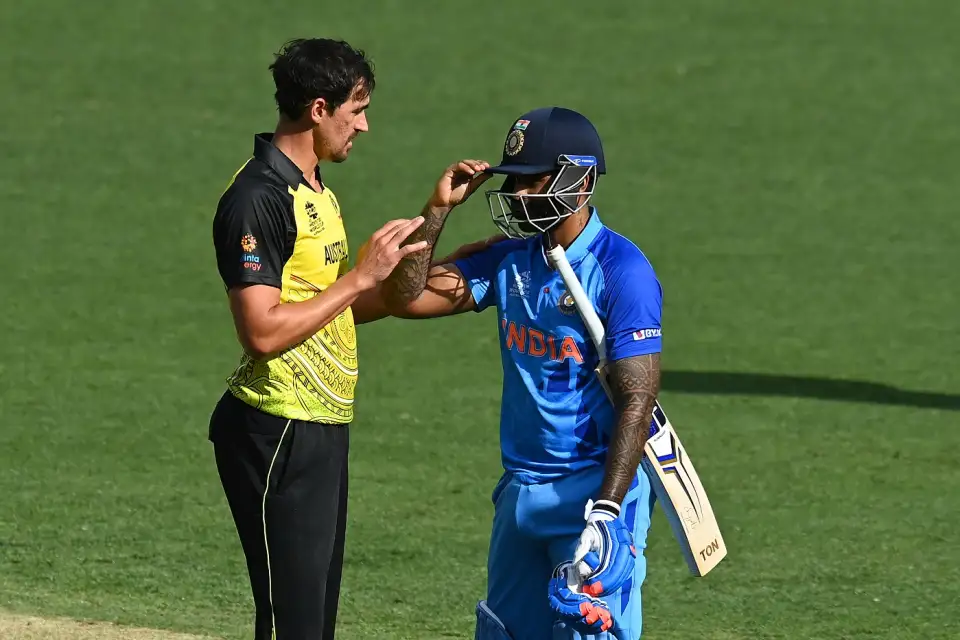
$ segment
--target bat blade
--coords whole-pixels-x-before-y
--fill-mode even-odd
[[[695,469],[658,401],[654,407],[652,423],[641,464],[665,513],[693,576],[704,576],[726,556],[727,550],[711,506]],[[597,351],[599,364],[595,371],[608,397],[613,401],[606,363],[605,329],[565,255],[561,245],[548,249],[548,257],[556,266],[574,301]]]
[[[727,554],[727,549],[712,507],[694,466],[673,427],[658,401],[654,406],[653,418],[641,465],[650,480],[653,489],[678,542],[689,569],[694,576],[702,577],[714,568]],[[608,396],[612,399],[606,365],[601,365],[594,370]]]

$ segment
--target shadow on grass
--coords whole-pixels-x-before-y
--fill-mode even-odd
[[[728,395],[754,395],[810,398],[960,411],[960,395],[932,392],[906,390],[887,385],[871,382],[770,374],[722,372],[718,371],[663,371],[662,386],[664,390],[679,392]]]

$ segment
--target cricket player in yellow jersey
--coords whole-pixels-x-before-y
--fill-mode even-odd
[[[390,221],[371,237],[364,257],[350,270],[348,245],[337,198],[322,178],[318,163],[346,161],[354,139],[368,128],[365,112],[374,86],[373,69],[363,53],[338,40],[314,39],[289,42],[271,66],[280,116],[275,132],[255,135],[253,155],[235,175],[220,199],[212,227],[219,273],[226,288],[237,334],[245,351],[210,419],[209,439],[213,442],[218,471],[246,558],[256,610],[255,640],[333,640],[339,595],[346,518],[348,437],[358,373],[356,324],[386,316],[376,288],[403,257],[426,248],[425,241],[399,246],[422,222],[422,218]]]

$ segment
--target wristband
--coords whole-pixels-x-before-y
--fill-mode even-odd
[[[585,519],[589,522],[600,520],[608,521],[617,519],[620,515],[621,508],[619,504],[609,500],[588,500],[585,512]]]

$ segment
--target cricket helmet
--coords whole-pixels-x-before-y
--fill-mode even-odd
[[[514,238],[530,237],[547,231],[588,204],[593,194],[598,174],[606,174],[602,144],[597,130],[587,118],[578,112],[560,107],[544,107],[524,114],[514,122],[507,134],[500,165],[488,168],[486,172],[506,175],[502,188],[486,192],[490,212],[494,222],[503,233]],[[516,194],[518,176],[532,176],[547,173],[552,174],[548,186],[539,194]]]

